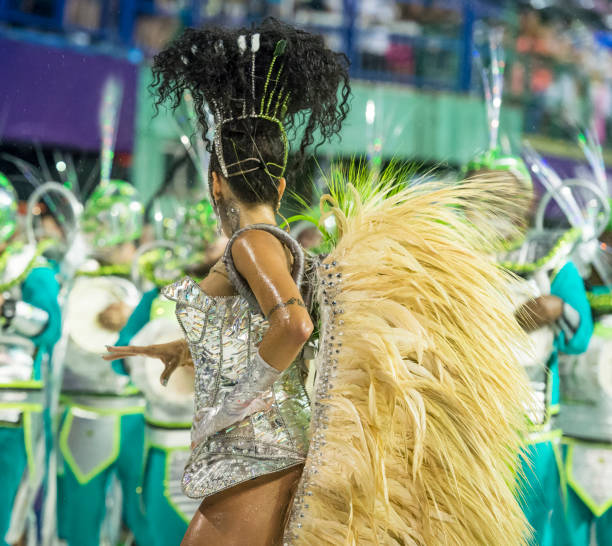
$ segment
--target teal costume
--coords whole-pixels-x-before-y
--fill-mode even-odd
[[[555,546],[563,543],[565,536],[565,476],[562,466],[561,443],[561,430],[553,418],[553,425],[532,433],[529,444],[528,454],[531,464],[523,464],[527,484],[523,504],[526,515],[535,532],[535,544],[543,546]],[[554,341],[554,349],[548,362],[550,402],[550,415],[555,416],[559,411],[559,352],[570,354],[580,354],[586,350],[593,330],[591,315],[582,279],[573,263],[567,262],[552,280],[550,293],[560,298],[578,313],[579,319],[576,329],[558,327]]]
[[[530,335],[536,344],[534,356],[525,356],[525,367],[533,390],[535,411],[529,415],[532,425],[527,448],[527,459],[522,468],[525,479],[521,500],[524,511],[534,531],[534,544],[541,546],[554,546],[561,544],[565,522],[565,479],[562,471],[561,434],[555,416],[559,410],[559,373],[558,352],[578,354],[586,350],[593,328],[590,310],[582,280],[575,266],[566,260],[580,240],[580,230],[571,230],[565,233],[537,231],[529,232],[523,244],[505,255],[501,264],[524,278],[528,297],[550,294],[558,297],[564,301],[562,314],[555,324],[538,329]]]
[[[0,291],[6,301],[11,300],[18,302],[18,306],[25,304],[25,316],[19,317],[19,306],[16,315],[11,323],[0,321],[0,360],[3,369],[0,381],[0,482],[0,542],[4,545],[17,542],[25,530],[26,518],[33,513],[33,504],[44,477],[46,443],[44,419],[45,397],[43,381],[54,345],[60,337],[61,319],[58,301],[59,287],[54,271],[39,257],[40,251],[28,246],[15,245],[6,249],[4,257],[8,257],[0,273]]]
[[[147,456],[143,487],[144,497],[150,544],[160,546],[179,544],[187,529],[188,524],[200,502],[188,498],[181,492],[180,481],[183,469],[189,455],[191,418],[192,404],[187,396],[185,401],[172,409],[171,405],[151,391],[151,384],[160,382],[157,376],[146,370],[147,363],[132,358],[128,363],[134,382],[141,388],[147,399],[146,419],[147,423]],[[119,337],[117,345],[128,345],[133,339],[137,345],[154,343],[155,333],[152,340],[147,337],[147,332],[159,326],[162,330],[168,323],[172,327],[175,323],[172,306],[165,300],[160,299],[159,290],[157,288],[145,293]],[[120,360],[113,362],[115,369],[125,369],[126,363]],[[135,534],[136,542],[143,545],[145,538]]]
[[[69,337],[62,390],[63,417],[59,435],[59,447],[64,461],[58,473],[58,522],[59,536],[71,546],[97,546],[104,541],[115,541],[118,537],[120,516],[134,534],[145,535],[147,527],[142,506],[141,485],[145,451],[144,428],[144,400],[122,370],[113,370],[100,357],[102,346],[97,354],[89,351]],[[114,276],[78,277],[71,293],[68,305],[68,318],[71,312],[71,301],[84,298],[88,292],[105,289],[124,291],[126,300],[133,299],[138,292],[128,281]],[[118,503],[117,489],[119,483],[121,490],[122,505]],[[112,343],[116,335],[109,331],[108,343]]]
[[[561,396],[562,411],[560,420],[564,430],[563,447],[564,467],[566,471],[568,486],[567,529],[568,544],[575,546],[587,546],[593,543],[591,537],[595,537],[597,546],[612,544],[612,455],[612,391],[609,372],[612,368],[612,295],[607,287],[595,287],[589,295],[593,313],[597,319],[592,339],[586,354],[576,357],[561,357]]]
[[[100,436],[108,430],[113,435],[112,446],[105,455],[105,459],[87,474],[80,474],[81,469],[74,461],[64,461],[64,471],[58,482],[59,535],[71,545],[99,545],[101,541],[101,530],[107,514],[107,499],[113,496],[113,479],[115,475],[119,481],[123,495],[122,514],[126,524],[136,533],[143,534],[147,530],[140,504],[140,474],[143,462],[144,444],[142,406],[135,406],[131,409],[122,407],[120,412],[111,411],[103,415],[98,408],[89,408],[72,405],[65,412],[60,439],[61,451],[65,454],[69,448],[68,440],[71,433],[79,435],[82,442],[88,439],[93,443],[100,437],[106,439],[108,435]],[[74,423],[80,409],[93,414],[90,420],[80,418]]]
[[[59,446],[64,466],[58,470],[58,499],[59,535],[71,546],[97,546],[103,542],[117,542],[122,518],[135,535],[143,536],[146,532],[141,485],[145,451],[144,436],[144,400],[125,373],[111,368],[100,356],[105,346],[115,343],[116,332],[103,328],[97,318],[112,303],[123,302],[134,307],[141,296],[135,285],[126,279],[131,271],[130,266],[110,265],[91,271],[82,271],[72,286],[67,305],[68,340],[62,386],[63,417],[59,435]],[[136,190],[126,182],[104,178],[86,203],[81,220],[82,228],[92,244],[94,254],[107,257],[109,262],[115,245],[127,243],[138,238],[142,231],[143,208]],[[117,494],[120,484],[122,495]]]
[[[569,261],[559,272],[555,277],[551,285],[551,294],[557,296],[579,313],[580,319],[578,328],[570,333],[565,328],[560,329],[555,339],[555,351],[551,357],[550,368],[553,377],[552,390],[552,405],[551,410],[553,415],[558,414],[560,400],[558,358],[558,352],[571,355],[578,355],[583,353],[587,350],[593,331],[593,324],[591,312],[584,285],[579,273],[574,264]]]
[[[612,494],[610,484],[610,468],[612,464],[612,445],[608,443],[601,443],[585,441],[565,437],[563,447],[564,466],[567,474],[568,488],[567,525],[567,544],[573,546],[588,546],[593,543],[591,537],[594,529],[597,545],[604,546],[612,543]],[[603,491],[601,485],[606,486]]]

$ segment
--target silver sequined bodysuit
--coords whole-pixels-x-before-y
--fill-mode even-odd
[[[202,498],[256,477],[281,470],[304,462],[308,448],[307,434],[310,417],[310,404],[304,388],[300,371],[295,361],[279,378],[265,397],[270,409],[255,413],[242,421],[205,439],[195,446],[186,465],[182,483],[185,494],[194,498]],[[259,344],[269,325],[261,313],[245,282],[234,269],[230,251],[238,231],[228,244],[224,259],[228,273],[239,295],[226,297],[214,297],[206,295],[197,283],[188,277],[163,289],[163,295],[176,302],[176,315],[186,337],[195,367],[195,414],[218,406],[225,395],[248,370]],[[299,245],[284,232],[272,226],[256,225],[246,229],[262,229],[276,235],[294,254],[293,278],[300,284],[303,259]]]

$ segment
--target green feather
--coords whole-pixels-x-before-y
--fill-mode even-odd
[[[278,57],[284,53],[286,49],[287,41],[283,39],[284,40],[279,40],[276,45],[274,53],[274,57]]]

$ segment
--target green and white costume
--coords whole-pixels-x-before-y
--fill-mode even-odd
[[[14,234],[17,221],[17,195],[6,177],[0,173],[0,243],[9,243],[0,256],[0,293],[2,297],[0,324],[0,454],[0,542],[5,545],[18,542],[28,527],[34,537],[36,532],[36,517],[34,513],[34,502],[45,477],[45,460],[49,438],[46,433],[45,411],[48,395],[45,391],[45,379],[48,375],[50,358],[54,345],[60,336],[61,320],[58,302],[59,285],[53,271],[41,255],[47,245],[32,246],[10,241]]]
[[[541,328],[531,333],[534,349],[532,354],[524,356],[525,367],[533,389],[534,405],[528,410],[532,425],[527,449],[528,461],[522,466],[526,481],[522,497],[523,508],[535,533],[535,544],[542,546],[553,546],[563,543],[565,519],[565,484],[561,454],[561,430],[555,417],[559,411],[559,388],[558,353],[580,353],[586,350],[592,331],[592,322],[582,280],[574,264],[567,260],[580,239],[580,231],[575,229],[565,232],[530,232],[521,246],[506,254],[501,264],[525,278],[526,293],[517,302],[517,306],[523,303],[527,298],[550,294],[563,299],[563,312],[554,325]]]
[[[10,322],[6,321],[0,330],[0,440],[2,445],[0,467],[2,487],[0,498],[0,536],[3,544],[14,543],[19,540],[26,528],[26,521],[33,522],[33,504],[45,477],[45,456],[47,448],[47,438],[44,414],[46,403],[45,381],[53,347],[60,336],[61,326],[60,310],[57,300],[59,288],[54,272],[40,255],[40,250],[30,246],[15,244],[7,249],[0,257],[0,291],[5,301],[15,301],[15,315]]]
[[[567,519],[569,544],[580,546],[589,546],[594,536],[596,545],[612,544],[612,313],[612,297],[608,289],[599,287],[588,295],[596,321],[592,339],[586,353],[579,355],[563,355],[560,360],[561,386],[561,404],[562,410],[560,421],[564,434],[563,442],[564,464],[568,486],[568,512]]]
[[[142,473],[144,466],[144,399],[125,373],[119,373],[100,357],[106,346],[114,344],[118,333],[101,327],[97,317],[109,304],[122,302],[133,308],[140,298],[139,290],[128,280],[131,267],[110,265],[82,272],[75,281],[68,297],[66,316],[67,344],[62,387],[62,420],[59,432],[59,447],[63,461],[58,470],[58,520],[59,536],[71,546],[96,546],[104,542],[114,543],[118,538],[121,520],[136,534],[147,531],[141,494]],[[131,241],[140,235],[143,210],[134,188],[125,182],[111,180],[101,183],[85,206],[82,225],[93,244],[95,254],[104,257],[114,245]]]

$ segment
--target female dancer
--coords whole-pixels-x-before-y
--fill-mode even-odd
[[[312,142],[315,129],[326,139],[338,131],[347,112],[348,80],[345,58],[327,49],[321,37],[303,32],[269,19],[255,29],[234,30],[219,29],[189,30],[155,59],[154,68],[161,100],[172,97],[177,105],[185,88],[191,91],[202,125],[207,129],[206,104],[212,109],[215,119],[215,135],[209,177],[210,191],[224,232],[230,239],[223,259],[199,285],[188,278],[165,289],[165,295],[177,302],[177,312],[196,366],[196,410],[192,432],[192,455],[185,470],[183,489],[190,497],[205,497],[186,534],[183,544],[276,544],[283,527],[282,522],[306,456],[309,403],[295,361],[312,331],[312,323],[299,291],[304,263],[301,249],[289,235],[276,227],[276,213],[287,184],[284,177],[288,154],[287,131],[307,109],[309,114],[299,151]],[[111,358],[120,358],[139,352],[138,348],[115,349]],[[177,342],[172,352],[184,354],[185,342]],[[340,100],[337,94],[340,83],[343,89]],[[168,348],[157,348],[156,356]]]
[[[216,119],[209,181],[222,225],[230,238],[223,260],[200,285],[188,278],[165,289],[165,295],[177,302],[176,315],[184,330],[190,355],[183,341],[160,346],[111,348],[109,359],[145,353],[163,359],[168,371],[191,360],[195,367],[196,410],[192,430],[192,453],[183,477],[183,489],[189,496],[204,497],[182,544],[272,545],[283,535],[284,543],[312,545],[362,544],[429,545],[526,544],[526,525],[515,495],[518,453],[525,426],[522,402],[529,397],[525,377],[513,354],[522,337],[508,292],[509,278],[478,250],[494,232],[489,226],[471,226],[458,211],[474,208],[476,220],[502,206],[503,196],[479,199],[486,184],[475,182],[452,187],[429,183],[401,189],[406,173],[392,168],[380,174],[357,168],[331,173],[329,202],[338,228],[319,274],[320,342],[311,418],[296,359],[313,326],[299,293],[303,256],[293,240],[274,226],[275,210],[285,188],[286,128],[304,108],[310,111],[300,149],[312,139],[313,128],[326,138],[336,133],[345,115],[346,71],[340,57],[324,48],[321,39],[269,20],[251,31],[190,30],[155,61],[161,97],[173,96],[177,102],[184,87],[190,86],[201,120],[206,122],[205,99]]]

